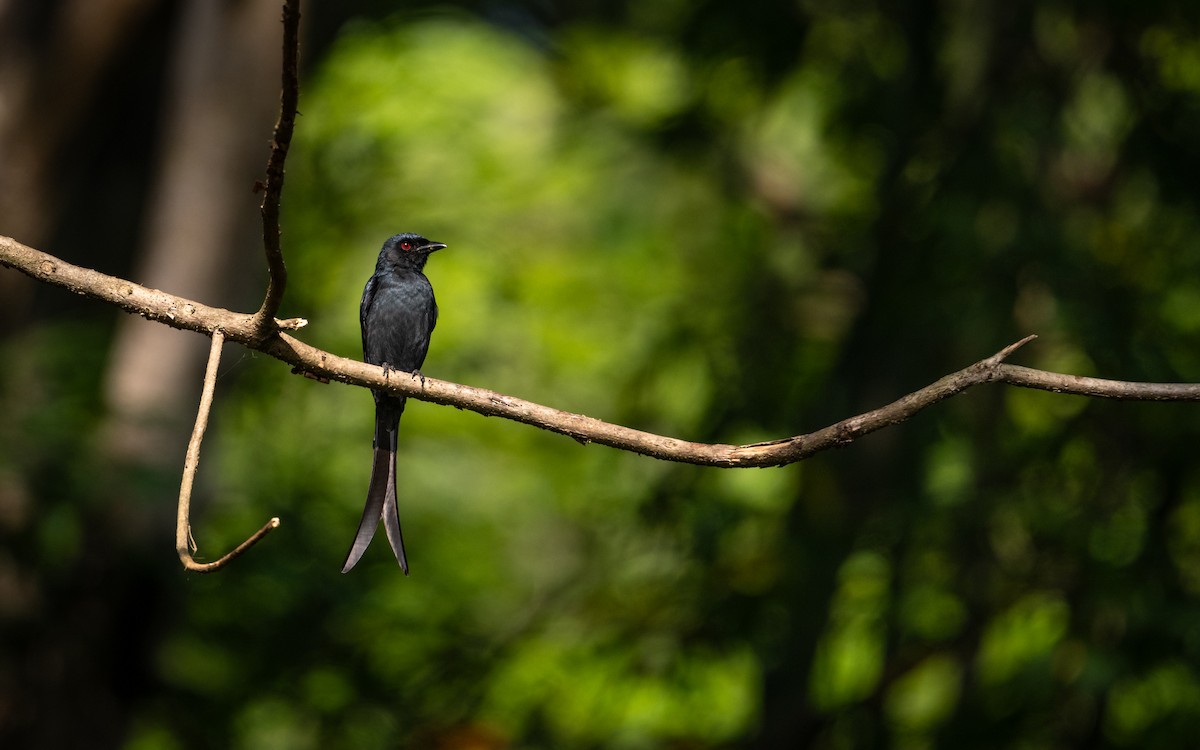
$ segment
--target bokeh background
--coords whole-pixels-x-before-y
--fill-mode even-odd
[[[276,360],[228,346],[192,518],[201,558],[214,559],[275,514],[284,525],[221,574],[184,575],[173,551],[174,498],[208,342],[0,270],[0,746],[7,748],[548,748],[1186,748],[1200,735],[1200,406],[1109,402],[984,386],[843,449],[782,469],[733,471],[666,464],[456,410],[411,401],[401,428],[400,498],[413,575],[406,579],[380,543],[349,576],[338,572],[360,514],[370,462],[372,403],[366,391],[297,378]],[[282,314],[310,319],[300,338],[344,356],[359,356],[358,298],[384,238],[412,230],[451,245],[427,267],[443,310],[425,372],[675,437],[740,443],[798,434],[880,405],[1035,332],[1018,363],[1130,380],[1200,381],[1200,5],[1190,2],[511,0],[451,3],[315,0],[305,7],[302,98],[282,208],[290,283]],[[269,0],[10,0],[0,3],[0,232],[76,263],[234,310],[255,310],[265,283],[253,182],[261,176],[278,101],[279,7]]]

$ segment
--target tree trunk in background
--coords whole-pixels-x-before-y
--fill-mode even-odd
[[[59,207],[58,174],[64,143],[84,124],[82,114],[98,94],[101,79],[120,49],[159,1],[155,0],[67,0],[54,6],[0,1],[0,219],[5,233],[35,247],[43,247]],[[33,282],[19,273],[0,274],[0,325],[7,327],[22,316],[32,297]],[[38,16],[48,16],[48,21],[40,24]]]
[[[265,276],[262,257],[253,184],[264,171],[279,92],[281,30],[279,3],[258,0],[161,2],[154,0],[0,1],[0,232],[68,259],[212,304],[256,307]],[[101,308],[73,307],[74,297],[52,289],[43,299],[20,273],[0,272],[0,333],[29,334],[29,357],[14,343],[14,357],[29,366],[4,384],[32,413],[61,405],[59,382],[39,389],[48,367],[95,361],[85,348],[47,355],[56,339],[25,327],[44,306],[48,315],[106,331],[116,321],[105,373],[83,377],[104,380],[105,421],[57,431],[58,446],[23,456],[20,474],[0,476],[0,637],[7,647],[0,664],[0,747],[120,747],[128,738],[131,707],[161,687],[153,668],[164,612],[178,611],[167,583],[179,581],[170,530],[174,515],[173,492],[200,386],[205,339]],[[6,450],[25,439],[11,421]],[[96,455],[93,427],[99,427],[101,457]]]
[[[251,188],[265,165],[278,94],[280,29],[278,5],[264,2],[214,3],[209,0],[190,0],[181,15],[166,100],[158,168],[148,210],[145,243],[131,278],[142,284],[213,304],[231,304],[245,274],[238,272],[261,255],[256,227],[258,202]],[[198,374],[208,343],[200,337],[126,316],[119,321],[106,380],[105,396],[110,412],[106,443],[113,455],[141,462],[177,462],[182,450],[163,450],[181,445],[199,387]]]

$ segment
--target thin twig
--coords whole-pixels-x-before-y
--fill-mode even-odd
[[[279,518],[272,518],[260,529],[230,552],[217,560],[209,563],[197,563],[193,557],[193,551],[196,546],[192,537],[190,522],[190,506],[192,490],[199,460],[200,448],[207,425],[215,388],[216,376],[225,337],[219,329],[212,332],[212,341],[197,418],[187,450],[178,503],[176,538],[177,551],[185,569],[202,573],[214,572],[238,557],[280,524]]]
[[[269,274],[267,289],[263,302],[253,321],[261,337],[267,337],[277,330],[271,325],[281,305],[287,281],[287,272],[280,244],[280,205],[285,173],[285,163],[292,137],[298,105],[299,91],[298,74],[300,6],[299,0],[284,0],[282,16],[284,30],[283,37],[280,112],[274,131],[271,154],[267,163],[263,200],[261,206],[263,241]]]
[[[1185,383],[1160,383],[1123,381],[1056,373],[1010,364],[1004,364],[998,368],[996,380],[1012,386],[1042,390],[1058,393],[1116,400],[1154,401],[1172,402],[1200,400],[1200,385]]]

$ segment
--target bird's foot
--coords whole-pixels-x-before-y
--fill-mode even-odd
[[[414,369],[411,373],[411,377],[414,379],[420,379],[422,389],[424,389],[426,379],[422,372],[418,369]]]
[[[385,380],[390,380],[390,375],[395,369],[390,363],[386,362],[381,364]]]

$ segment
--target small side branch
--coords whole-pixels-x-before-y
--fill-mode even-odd
[[[264,338],[275,332],[274,318],[281,305],[287,281],[287,274],[280,243],[280,205],[285,172],[284,166],[292,138],[298,105],[299,87],[298,77],[300,0],[286,0],[283,7],[283,55],[280,112],[274,131],[271,154],[267,165],[263,199],[260,209],[262,217],[264,250],[270,275],[264,300],[253,320],[259,335]]]
[[[1050,391],[1056,393],[1120,400],[1153,401],[1200,401],[1200,384],[1184,383],[1156,383],[1121,381],[1050,372],[1016,365],[1004,364],[998,368],[996,380],[1012,386]]]
[[[214,393],[216,376],[224,340],[224,335],[219,329],[212,332],[212,341],[197,418],[187,450],[178,503],[176,538],[177,551],[185,569],[202,573],[213,572],[222,568],[247,550],[273,529],[280,525],[279,518],[272,518],[264,526],[226,555],[210,563],[199,563],[192,557],[196,546],[191,534],[190,521],[190,504],[195,475],[199,460],[200,446],[206,429]]]

